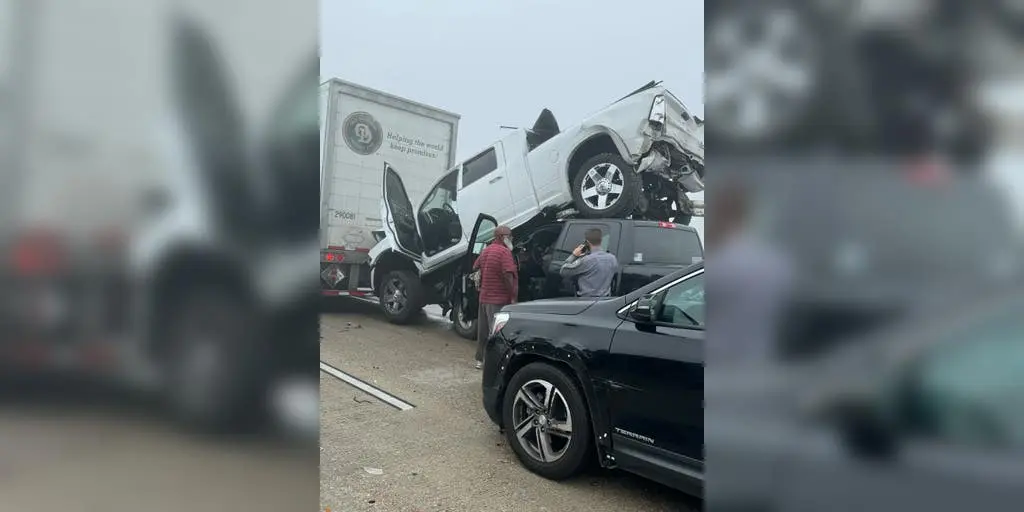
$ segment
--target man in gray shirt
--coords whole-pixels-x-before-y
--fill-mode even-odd
[[[577,287],[577,295],[581,297],[611,297],[611,288],[612,282],[619,269],[619,264],[616,257],[602,249],[603,231],[597,227],[585,231],[585,243],[577,247],[567,259],[560,271],[561,277],[576,277]]]

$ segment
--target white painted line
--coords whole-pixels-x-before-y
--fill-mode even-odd
[[[414,406],[386,392],[363,381],[340,370],[321,361],[320,364],[320,370],[370,395],[391,406],[403,411],[409,410],[414,408]]]

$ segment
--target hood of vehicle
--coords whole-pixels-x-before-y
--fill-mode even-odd
[[[597,302],[594,298],[560,298],[558,299],[546,299],[533,301],[506,306],[503,311],[514,313],[542,313],[558,315],[575,315],[584,312]]]

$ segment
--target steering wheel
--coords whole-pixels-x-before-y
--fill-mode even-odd
[[[424,224],[433,225],[436,221],[436,219],[432,213],[432,209],[431,209],[421,211],[422,220],[425,220]]]

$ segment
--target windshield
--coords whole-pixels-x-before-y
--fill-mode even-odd
[[[633,264],[654,264],[689,265],[696,262],[695,258],[703,258],[703,251],[697,234],[687,230],[646,226],[636,228],[634,254],[628,256]]]

